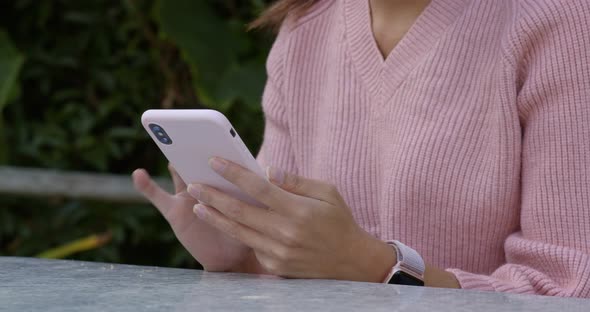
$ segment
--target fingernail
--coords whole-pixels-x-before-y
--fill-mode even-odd
[[[211,157],[209,161],[209,165],[210,165],[212,169],[218,173],[223,173],[227,165],[227,161],[224,160],[224,159],[217,157]]]
[[[200,200],[202,196],[202,186],[199,184],[190,184],[187,189],[187,190],[190,195],[196,199]]]
[[[193,211],[200,219],[204,219],[207,217],[208,211],[207,213],[207,209],[204,205],[198,204],[194,206]]]
[[[142,168],[141,168],[137,168],[139,169],[135,169],[132,173],[132,177],[138,176],[137,175],[141,172],[146,170]],[[147,175],[147,170],[146,173]]]
[[[273,183],[280,186],[284,183],[285,177],[285,172],[280,169],[272,167],[267,167],[266,174],[267,174],[267,178]]]

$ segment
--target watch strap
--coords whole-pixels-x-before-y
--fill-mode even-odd
[[[425,269],[425,264],[422,258],[419,253],[415,250],[396,240],[392,241],[392,245],[397,248],[398,254],[398,263],[403,261],[404,266],[408,267],[413,271],[420,276],[423,276]]]
[[[425,264],[422,258],[418,252],[402,243],[396,240],[385,242],[396,250],[397,262],[390,272],[386,278],[384,282],[389,283],[396,273],[401,272],[407,274],[416,279],[420,281],[424,281]]]

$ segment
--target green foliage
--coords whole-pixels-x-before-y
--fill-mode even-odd
[[[6,140],[3,134],[3,117],[2,112],[10,97],[14,98],[18,90],[16,80],[24,59],[23,57],[15,48],[5,32],[0,29],[0,164],[5,162],[8,154]]]
[[[24,59],[22,55],[18,52],[4,31],[0,30],[0,114],[8,101],[10,93],[14,94],[14,89],[16,85],[16,80]]]
[[[263,126],[260,99],[265,77],[263,64],[272,38],[260,33],[245,33],[245,26],[266,4],[261,0],[84,0],[16,0],[0,4],[0,70],[0,113],[4,104],[4,128],[0,128],[0,155],[5,154],[4,162],[13,165],[128,174],[137,167],[144,167],[156,175],[165,175],[166,161],[142,129],[139,117],[144,110],[151,108],[190,108],[209,107],[225,112],[253,153],[259,148]],[[195,266],[194,262],[175,240],[171,231],[155,210],[147,206],[128,206],[60,199],[31,199],[2,196],[0,200],[0,255],[33,255],[55,246],[97,233],[112,233],[112,243],[101,248],[76,255],[78,259],[177,266]]]
[[[251,42],[242,37],[243,28],[241,23],[234,21],[227,22],[218,16],[214,14],[212,7],[205,2],[186,0],[166,0],[160,2],[159,11],[159,18],[164,35],[178,44],[182,49],[184,58],[190,66],[194,81],[195,88],[200,91],[201,99],[205,104],[226,111],[235,100],[240,99],[253,106],[257,105],[264,75],[262,58],[254,59],[246,57],[253,52]],[[246,81],[254,81],[254,85],[245,83]],[[246,56],[244,61],[240,61],[240,56]]]

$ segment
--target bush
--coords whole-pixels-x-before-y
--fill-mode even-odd
[[[259,100],[265,79],[264,63],[272,37],[259,33],[245,33],[245,26],[266,4],[261,0],[125,0],[17,0],[0,4],[0,165],[43,167],[70,170],[128,174],[137,167],[145,167],[158,176],[166,174],[166,161],[142,129],[139,116],[148,108],[213,108],[225,112],[253,153],[260,147],[263,123]],[[96,233],[108,233],[113,238],[106,246],[73,255],[77,259],[172,266],[195,267],[195,263],[176,241],[171,231],[155,210],[147,205],[124,205],[53,198],[33,199],[4,196],[0,199],[0,255],[32,256],[49,248]]]

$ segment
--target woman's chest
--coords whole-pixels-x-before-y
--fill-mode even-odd
[[[501,218],[504,212],[499,207],[510,209],[518,186],[520,147],[520,129],[514,108],[515,95],[510,93],[500,54],[491,52],[474,53],[473,48],[448,49],[442,40],[410,68],[398,68],[384,64],[377,70],[369,71],[354,61],[354,53],[344,45],[335,52],[312,55],[307,59],[308,65],[290,71],[287,88],[288,107],[295,110],[289,124],[297,166],[302,175],[329,181],[337,185],[361,224],[370,231],[386,231],[381,235],[392,235],[378,222],[410,215],[428,215],[433,211],[452,209],[447,221],[452,222],[452,215],[483,215],[491,213],[490,219]],[[458,224],[457,227],[478,227],[483,219],[471,224]]]
[[[286,107],[293,110],[289,125],[299,168],[307,175],[339,175],[342,180],[373,170],[380,176],[388,168],[412,168],[414,174],[433,172],[433,166],[441,170],[459,162],[462,169],[480,167],[487,161],[513,150],[515,141],[520,135],[514,102],[516,97],[505,89],[515,88],[508,83],[499,53],[477,54],[470,48],[446,50],[443,43],[428,53],[411,69],[399,69],[386,63],[376,70],[369,72],[355,63],[353,53],[343,42],[341,48],[334,52],[309,55],[306,67],[290,70],[285,98],[290,102]]]

